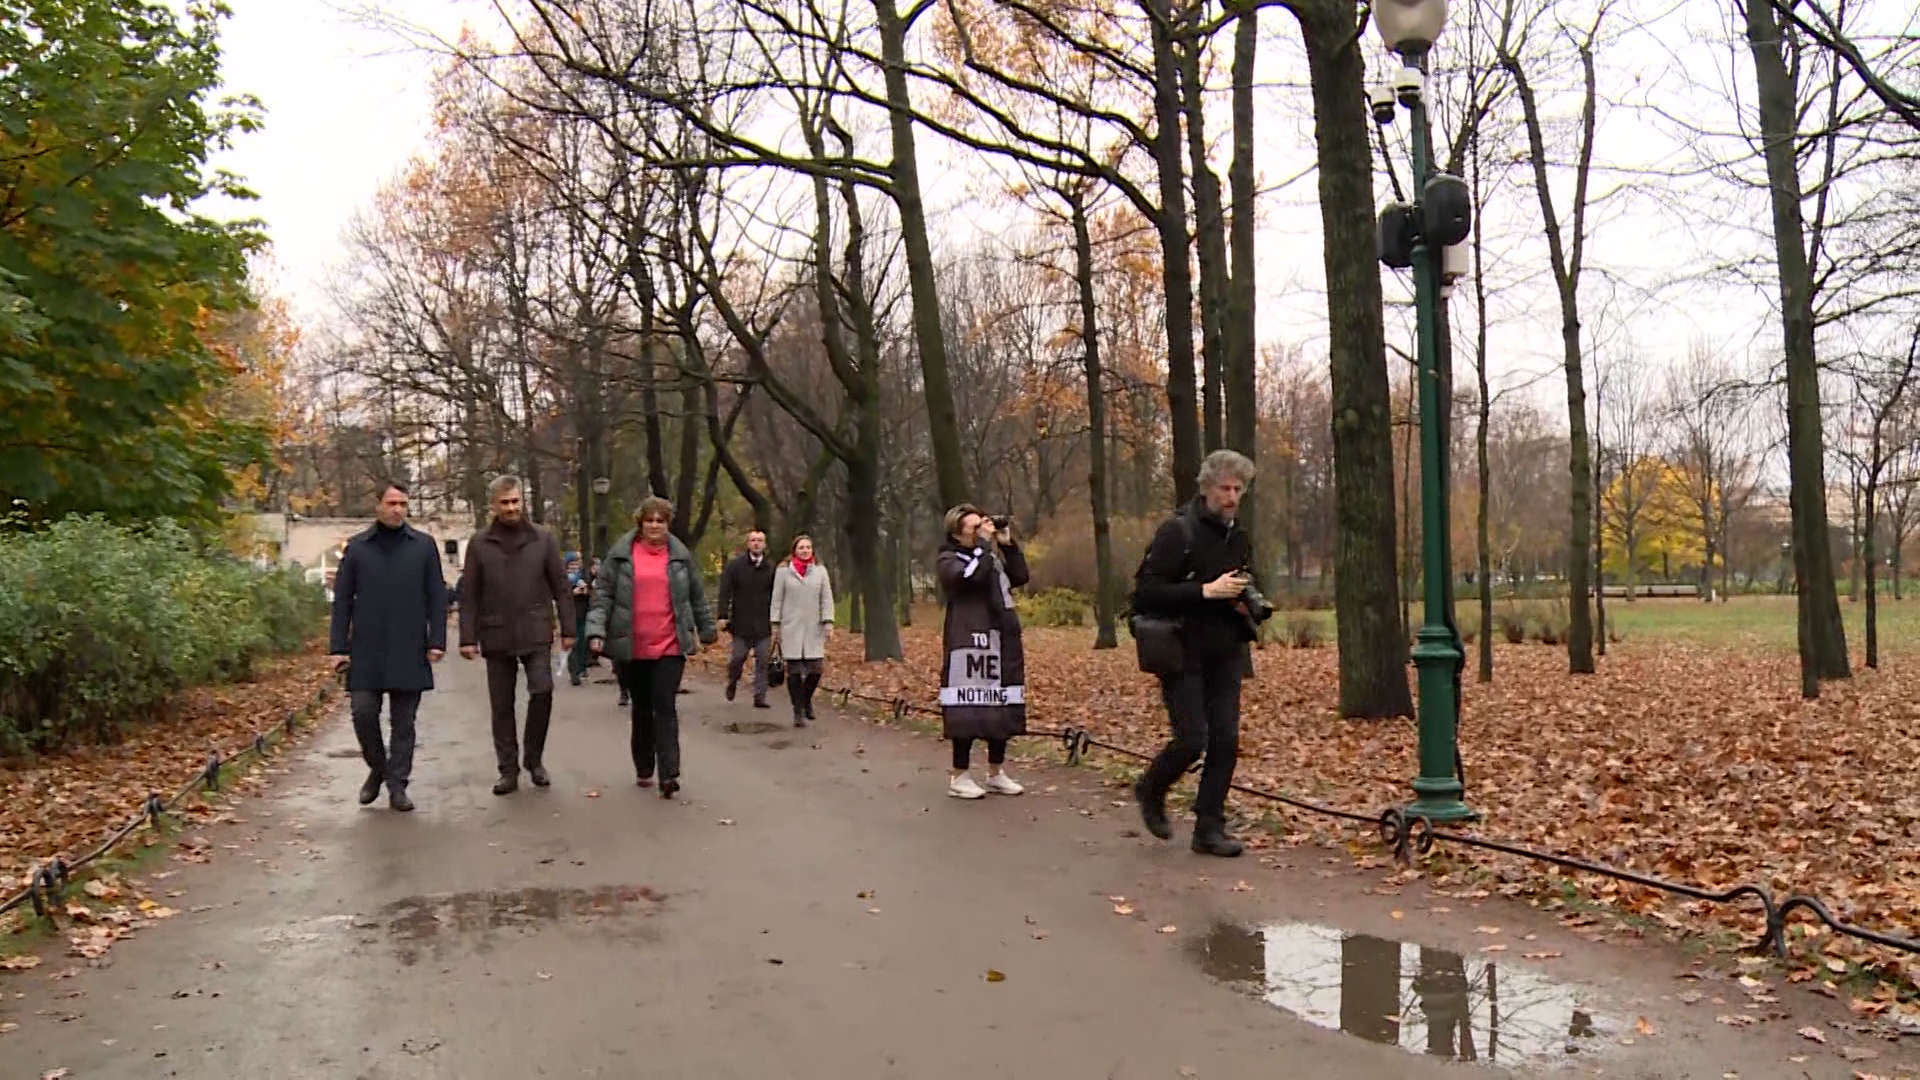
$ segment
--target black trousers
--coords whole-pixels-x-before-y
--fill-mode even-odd
[[[1173,738],[1149,765],[1143,778],[1149,794],[1160,800],[1185,771],[1204,757],[1195,803],[1196,819],[1224,823],[1226,802],[1237,761],[1243,662],[1237,656],[1162,677],[1162,697],[1169,715]]]
[[[523,654],[486,656],[486,665],[493,739],[498,769],[503,774],[519,772],[522,758],[516,715],[518,674],[524,667],[529,695],[525,728],[524,763],[529,769],[541,765],[551,717],[554,688],[550,647]]]
[[[969,768],[972,747],[975,740],[971,738],[955,738],[951,740],[953,747],[953,768],[963,770]],[[997,766],[1004,763],[1008,741],[1004,739],[987,738],[989,764]]]
[[[631,717],[630,748],[636,776],[641,779],[653,777],[657,771],[661,780],[677,780],[681,771],[677,696],[685,669],[685,657],[670,656],[654,660],[634,660],[626,665]]]
[[[418,691],[372,691],[352,691],[350,698],[352,723],[365,761],[372,773],[394,787],[405,788],[409,782],[416,741],[416,713],[423,694]],[[391,747],[382,739],[380,719],[383,696],[388,703],[391,728]]]

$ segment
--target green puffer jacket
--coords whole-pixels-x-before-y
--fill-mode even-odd
[[[602,654],[620,662],[633,658],[633,546],[637,533],[631,531],[616,540],[602,560],[601,571],[595,581],[584,629],[586,639],[602,639]],[[693,657],[701,644],[711,644],[718,638],[715,622],[691,553],[677,537],[669,536],[668,580],[681,655]]]

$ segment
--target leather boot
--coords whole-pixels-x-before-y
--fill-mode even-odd
[[[416,808],[409,796],[405,785],[394,785],[390,787],[389,804],[392,810],[402,812],[411,812]]]
[[[806,678],[804,694],[804,709],[807,720],[817,719],[813,705],[813,699],[823,676],[818,674],[813,674]]]
[[[1192,850],[1196,853],[1226,858],[1238,857],[1244,852],[1245,846],[1241,841],[1228,835],[1223,821],[1216,818],[1201,818],[1196,821],[1192,842]]]
[[[519,784],[518,769],[508,771],[502,771],[498,779],[492,788],[492,792],[496,795],[502,796],[510,794],[518,790]]]
[[[384,775],[378,771],[372,771],[360,789],[358,795],[358,803],[362,806],[371,805],[377,798],[384,783]]]
[[[1162,840],[1171,840],[1174,833],[1166,813],[1164,794],[1156,794],[1148,787],[1148,778],[1143,775],[1133,786],[1133,793],[1138,804],[1144,826],[1154,836]]]

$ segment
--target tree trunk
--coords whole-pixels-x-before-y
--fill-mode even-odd
[[[1198,254],[1203,367],[1205,375],[1202,406],[1204,447],[1208,452],[1224,446],[1225,331],[1228,278],[1226,223],[1219,181],[1208,162],[1204,94],[1200,63],[1205,42],[1197,37],[1188,37],[1179,49],[1180,78],[1185,104],[1186,130],[1193,190],[1196,246]]]
[[[1344,717],[1412,716],[1407,634],[1399,616],[1399,592],[1396,574],[1391,393],[1387,371],[1372,180],[1373,163],[1364,82],[1365,68],[1356,33],[1358,9],[1353,0],[1324,0],[1297,8],[1309,65],[1313,99],[1328,306],[1335,503],[1334,583],[1339,675],[1339,712]]]
[[[1117,648],[1116,615],[1119,604],[1117,582],[1113,569],[1110,517],[1107,495],[1106,405],[1099,348],[1098,310],[1093,275],[1093,254],[1089,226],[1082,194],[1077,192],[1068,196],[1075,239],[1075,276],[1078,289],[1089,424],[1089,494],[1096,555],[1096,591],[1094,601],[1096,624],[1096,649]]]
[[[1167,391],[1173,454],[1173,486],[1176,505],[1183,505],[1196,494],[1201,441],[1196,399],[1193,311],[1194,304],[1181,141],[1181,109],[1178,66],[1171,34],[1171,0],[1146,0],[1152,28],[1156,131],[1153,148],[1161,199],[1156,225],[1163,252],[1163,278],[1166,308],[1167,358]]]
[[[943,508],[969,500],[969,489],[941,319],[936,277],[918,171],[913,108],[908,86],[905,48],[906,24],[902,22],[891,0],[873,0],[882,50],[884,83],[889,107],[892,159],[890,167],[891,194],[899,212],[903,246],[912,298],[911,309],[939,495]]]
[[[1231,274],[1228,280],[1223,340],[1225,349],[1225,444],[1257,461],[1258,429],[1257,367],[1254,330],[1256,318],[1256,202],[1254,81],[1258,33],[1258,7],[1249,6],[1240,11],[1235,27],[1231,104],[1233,159],[1228,172],[1232,212],[1230,223]],[[1243,497],[1241,514],[1249,521],[1258,522],[1258,494],[1250,489]],[[1257,565],[1260,536],[1251,536]]]
[[[1875,533],[1876,523],[1876,500],[1880,470],[1877,466],[1869,469],[1865,485],[1864,529],[1862,539],[1860,560],[1865,590],[1864,632],[1865,650],[1865,665],[1872,670],[1879,667],[1877,620],[1877,585]],[[1876,435],[1873,451],[1876,461],[1882,452]]]
[[[1471,241],[1472,245],[1475,323],[1477,398],[1475,442],[1478,503],[1476,511],[1476,571],[1479,587],[1478,682],[1491,683],[1494,671],[1491,564],[1489,427],[1491,408],[1488,369],[1489,322],[1488,297],[1484,279],[1484,240],[1481,222],[1485,205],[1480,168],[1480,141],[1476,138],[1469,145],[1471,168],[1471,191],[1474,210]]]
[[[1770,190],[1781,303],[1787,385],[1787,415],[1793,567],[1797,591],[1798,635],[1803,698],[1818,698],[1821,680],[1847,678],[1851,675],[1833,572],[1826,501],[1822,416],[1812,306],[1812,280],[1806,252],[1800,180],[1796,152],[1797,118],[1794,81],[1782,57],[1780,30],[1772,3],[1746,2],[1746,29],[1755,63],[1758,112]]]

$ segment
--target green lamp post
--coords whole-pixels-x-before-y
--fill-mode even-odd
[[[1448,0],[1376,0],[1372,17],[1388,49],[1403,61],[1390,86],[1373,93],[1374,117],[1380,123],[1392,122],[1395,101],[1409,112],[1415,204],[1387,206],[1380,217],[1380,257],[1390,268],[1411,269],[1414,275],[1419,385],[1422,533],[1423,618],[1412,653],[1418,680],[1419,775],[1412,783],[1416,798],[1404,813],[1440,824],[1477,818],[1462,798],[1464,790],[1457,767],[1456,736],[1463,651],[1449,611],[1451,563],[1446,460],[1446,401],[1443,396],[1438,337],[1444,253],[1467,238],[1471,225],[1471,199],[1462,180],[1434,171],[1428,118],[1423,98],[1430,51],[1446,26]]]

